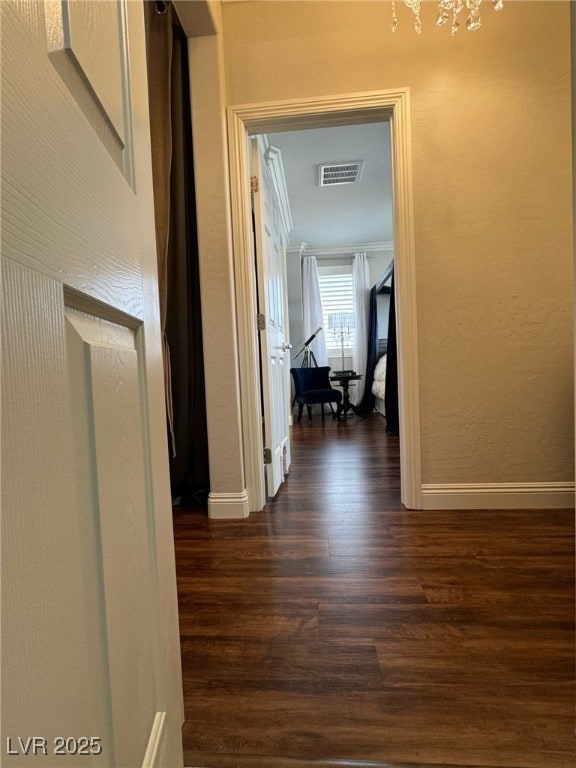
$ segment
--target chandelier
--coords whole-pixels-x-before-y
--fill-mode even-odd
[[[466,22],[467,31],[474,31],[480,28],[481,24],[480,7],[483,0],[438,0],[438,15],[436,21],[438,27],[444,26],[451,19],[451,35],[457,34],[461,25],[460,16],[465,7],[469,13]],[[414,13],[414,28],[419,35],[422,31],[422,24],[420,14],[421,0],[404,0],[404,4]],[[392,31],[396,32],[398,25],[398,21],[396,13],[396,1],[392,0]],[[497,11],[503,9],[503,0],[491,0],[492,8]]]

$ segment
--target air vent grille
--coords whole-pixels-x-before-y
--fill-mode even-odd
[[[347,161],[345,162],[320,165],[320,186],[328,186],[357,183],[359,181],[364,163],[364,161]]]

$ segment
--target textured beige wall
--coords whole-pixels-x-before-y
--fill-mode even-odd
[[[234,278],[232,255],[225,117],[224,113],[225,89],[220,35],[193,37],[189,41],[193,133],[195,154],[194,163],[197,192],[196,199],[201,286],[203,295],[202,308],[210,480],[209,514],[225,516],[226,512],[215,508],[224,495],[228,500],[223,510],[231,510],[231,497],[237,502],[234,513],[241,509],[245,515],[249,511],[243,499],[246,493],[239,390]],[[215,29],[220,27],[220,6],[211,3]]]
[[[456,40],[433,26],[433,4],[424,3],[424,35],[414,35],[406,9],[399,7],[401,30],[395,35],[390,34],[388,2],[235,2],[222,7],[228,104],[238,104],[410,86],[412,99],[415,225],[424,483],[565,481],[573,478],[572,232],[569,7],[568,2],[514,2],[497,15],[486,3],[483,28],[475,34],[463,31]]]

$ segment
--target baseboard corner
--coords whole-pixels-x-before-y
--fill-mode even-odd
[[[210,492],[208,499],[208,515],[210,519],[243,519],[248,517],[250,512],[248,495],[246,489],[239,492],[226,493]]]

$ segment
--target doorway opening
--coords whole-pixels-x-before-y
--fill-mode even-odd
[[[239,349],[239,358],[246,482],[251,512],[262,508],[266,500],[260,415],[260,375],[258,363],[258,338],[255,332],[253,319],[257,312],[256,282],[254,272],[250,178],[249,135],[390,121],[391,139],[396,299],[396,314],[398,321],[398,343],[399,421],[402,503],[410,509],[420,509],[422,505],[416,310],[410,134],[409,89],[394,90],[305,100],[266,103],[228,108],[228,134],[233,207],[232,216],[236,293],[239,333],[244,342]]]
[[[289,430],[294,408],[290,368],[327,367],[315,374],[302,370],[298,376],[323,376],[334,395],[326,388],[324,397],[340,397],[341,407],[331,406],[332,413],[340,421],[377,411],[386,416],[387,432],[398,435],[397,398],[390,395],[384,401],[385,376],[388,369],[388,393],[397,392],[394,342],[388,355],[388,335],[390,300],[394,250],[390,121],[375,122],[274,132],[251,137],[251,182],[255,237],[262,390],[263,437],[265,446],[266,496],[273,499],[288,469],[281,456],[290,457]],[[374,373],[377,377],[378,398],[373,394]],[[321,413],[324,405],[309,406]]]

